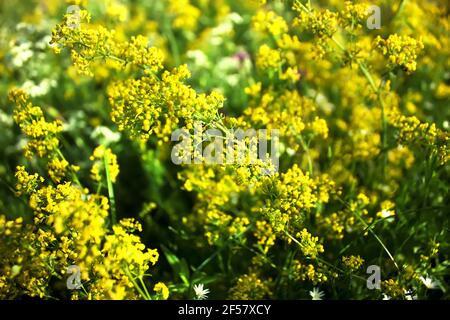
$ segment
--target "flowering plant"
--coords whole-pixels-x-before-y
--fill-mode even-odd
[[[449,258],[450,100],[450,30],[448,1],[439,0],[391,1],[219,0],[47,0],[32,8],[33,0],[4,2],[0,30],[0,299],[30,297],[66,299],[310,299],[449,299]]]

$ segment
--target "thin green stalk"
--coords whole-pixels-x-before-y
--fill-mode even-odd
[[[98,184],[96,194],[99,195],[101,191],[102,187],[102,183],[101,180]]]
[[[307,155],[308,165],[308,169],[311,176],[313,175],[313,167],[312,160],[310,155],[309,146],[306,144],[301,135],[299,136],[301,144]]]
[[[181,62],[180,55],[178,45],[172,30],[172,28],[169,21],[168,20],[165,24],[164,30],[168,39],[172,53],[175,65],[179,66]]]
[[[396,11],[392,19],[392,21],[394,20],[400,15],[404,8],[404,4],[405,5],[407,1],[405,0],[401,0],[397,10]]]
[[[351,210],[347,203],[345,201],[338,197],[338,200],[346,206],[358,219],[372,235],[379,243],[392,261],[397,269],[397,270],[401,271],[397,264],[393,256],[387,247],[381,239],[372,229],[362,218],[359,213],[353,210]]]
[[[106,175],[108,193],[111,209],[111,219],[112,225],[116,224],[116,208],[114,190],[110,174],[108,162],[108,157],[106,152],[105,151],[104,158],[104,164]]]
[[[135,288],[143,298],[147,300],[151,300],[151,297],[147,296],[145,292],[142,291],[142,290],[136,282],[134,278],[129,270],[128,265],[127,267],[123,269],[123,270],[132,283]]]
[[[88,296],[89,296],[89,295],[86,289],[83,284],[81,284],[81,288],[85,295]]]
[[[141,276],[138,278],[141,284],[144,289],[144,291],[147,296],[149,300],[152,300],[150,293],[149,293],[147,288],[143,280],[142,276]]]
[[[344,274],[345,272],[345,271],[328,262],[324,260],[319,257],[316,257],[315,259],[320,262],[325,264],[334,269]],[[286,231],[285,230],[285,234],[293,241],[301,247],[303,247],[303,246],[296,238],[291,235]],[[361,280],[366,281],[366,279],[360,276],[356,275],[350,274],[351,277],[354,277]]]
[[[377,98],[381,108],[381,120],[382,142],[382,150],[384,151],[383,172],[384,176],[386,174],[387,162],[387,151],[386,153],[387,145],[387,124],[386,109],[384,101],[382,97],[382,88],[383,82],[382,80],[377,88],[372,76],[365,65],[360,61],[358,61],[358,66],[369,82],[374,91],[377,95]]]
[[[72,178],[79,187],[82,188],[82,185],[78,178],[78,177],[76,173],[72,168],[73,167],[69,166],[71,172]],[[56,148],[56,151],[57,153],[64,162],[65,160],[68,164],[68,161],[67,161],[62,153],[59,148]]]

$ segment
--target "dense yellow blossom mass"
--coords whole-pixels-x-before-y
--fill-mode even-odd
[[[311,291],[326,299],[450,299],[449,271],[450,92],[450,8],[446,0],[346,1],[128,0],[48,0],[34,6],[31,0],[5,3],[0,30],[0,299],[190,299],[208,296],[217,299],[309,299]],[[370,289],[367,284],[369,266],[380,267],[382,277],[377,290]],[[378,28],[367,22],[377,18],[372,7],[382,9]],[[76,276],[80,286],[72,287],[69,280]]]

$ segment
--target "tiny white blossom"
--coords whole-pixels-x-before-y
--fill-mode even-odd
[[[390,217],[395,215],[395,212],[391,210],[383,209],[382,210],[380,213],[380,215],[383,219],[384,218]]]
[[[32,47],[30,42],[26,42],[18,45],[14,45],[10,50],[10,52],[12,56],[12,64],[16,67],[22,67],[24,63],[30,59],[33,55],[33,51],[31,50],[31,46]]]
[[[420,279],[427,288],[428,289],[434,289],[438,288],[438,282],[433,279],[432,278],[427,276],[425,277],[421,276]]]
[[[230,13],[226,18],[233,22],[233,23],[237,24],[241,24],[244,20],[239,14],[235,13]]]
[[[324,298],[324,293],[322,292],[317,288],[313,288],[313,290],[309,292],[309,293],[312,298],[312,300],[322,300],[323,296]]]
[[[121,133],[111,131],[108,127],[103,126],[99,126],[94,129],[94,130],[91,135],[92,138],[96,139],[103,144],[106,144],[115,143],[119,141],[121,137]]]
[[[391,297],[383,293],[383,299],[381,300],[391,300]]]
[[[412,290],[411,290],[406,290],[404,291],[406,300],[417,300],[418,298],[416,294],[415,296]]]
[[[56,80],[50,79],[44,79],[39,83],[35,83],[34,81],[30,80],[26,80],[23,84],[21,88],[27,92],[28,92],[31,97],[43,96],[43,95],[47,94],[52,87],[56,87],[57,83]]]
[[[193,62],[191,63],[195,65],[195,67],[203,67],[207,68],[210,66],[210,62],[208,58],[204,52],[200,50],[189,50],[191,51],[187,51],[186,56]]]
[[[201,300],[207,299],[207,295],[209,294],[210,290],[205,288],[204,289],[204,284],[197,284],[196,286],[195,284],[193,288],[196,295],[196,299]]]

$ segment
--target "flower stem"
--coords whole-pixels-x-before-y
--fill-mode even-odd
[[[108,156],[106,152],[104,154],[104,164],[106,175],[108,193],[111,209],[111,221],[112,225],[116,224],[116,208],[114,190],[110,174],[108,162]]]

